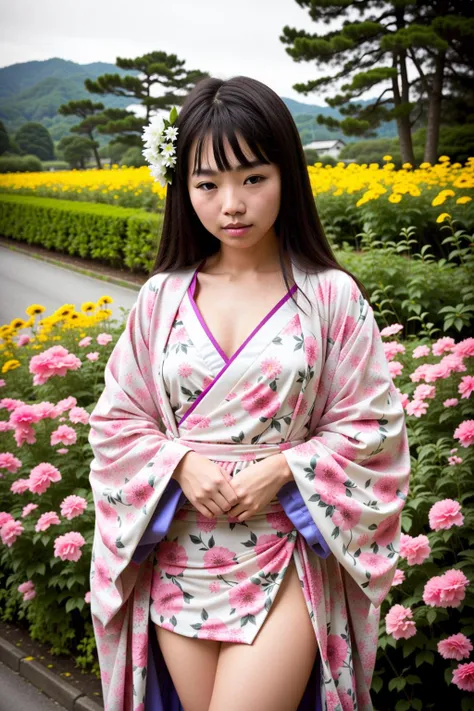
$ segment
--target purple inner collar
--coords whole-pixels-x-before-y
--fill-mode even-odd
[[[196,315],[204,330],[225,363],[229,365],[233,361],[252,338],[265,324],[271,317],[291,296],[297,290],[297,286],[295,283],[270,311],[259,323],[236,351],[230,358],[226,355],[211,332],[204,320],[194,299],[198,271],[203,265],[205,260],[203,260],[196,269],[191,282],[188,288],[188,293],[191,303]]]

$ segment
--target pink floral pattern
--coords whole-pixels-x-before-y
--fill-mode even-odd
[[[185,299],[195,269],[152,276],[143,287],[105,369],[105,388],[90,418],[90,441],[94,454],[90,477],[97,519],[91,571],[91,611],[98,648],[106,711],[139,711],[145,703],[148,619],[185,636],[250,643],[268,613],[289,562],[294,560],[321,657],[321,695],[326,709],[371,711],[370,688],[376,653],[380,606],[391,587],[399,559],[400,515],[407,493],[410,467],[403,406],[393,382],[374,314],[350,276],[333,268],[307,277],[294,265],[295,280],[314,308],[308,315],[306,299],[301,299],[302,312],[289,300],[266,322],[234,360],[225,364]],[[256,453],[284,453],[308,511],[332,553],[326,558],[319,557],[296,531],[276,498],[266,509],[242,524],[225,516],[206,521],[187,503],[174,517],[164,539],[141,565],[131,559],[180,459],[192,449],[224,465],[234,478],[254,461]],[[444,593],[459,601],[463,581],[455,579],[443,585]]]

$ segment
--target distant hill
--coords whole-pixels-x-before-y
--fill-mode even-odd
[[[60,105],[69,101],[88,98],[94,101],[100,101],[108,108],[126,108],[131,102],[125,97],[118,97],[107,95],[92,94],[85,89],[84,82],[85,78],[95,79],[104,73],[112,73],[137,75],[139,72],[125,71],[112,64],[100,62],[83,65],[59,58],[53,58],[48,60],[26,62],[0,68],[0,118],[4,123],[9,133],[15,133],[22,124],[28,121],[37,121],[47,128],[55,142],[69,133],[71,127],[80,120],[76,117],[64,117],[57,113]],[[101,143],[107,143],[109,139],[97,136]]]
[[[69,101],[88,98],[94,101],[100,101],[108,108],[125,108],[130,105],[130,99],[108,95],[92,94],[85,89],[84,82],[85,78],[94,79],[105,73],[132,74],[138,76],[138,72],[121,70],[114,64],[99,62],[82,65],[59,58],[53,58],[43,61],[34,61],[16,64],[0,69],[0,117],[10,134],[14,134],[24,122],[37,121],[48,129],[55,143],[69,133],[71,126],[78,123],[79,119],[75,117],[64,117],[57,113],[60,105]],[[296,123],[304,144],[314,140],[341,139],[347,144],[359,139],[345,136],[339,131],[331,131],[315,122],[315,116],[319,113],[339,117],[338,111],[330,107],[303,103],[282,96]],[[396,136],[395,122],[383,126],[378,132],[378,137]],[[109,141],[109,137],[97,133],[97,139],[102,146]]]

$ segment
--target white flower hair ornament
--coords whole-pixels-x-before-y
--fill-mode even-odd
[[[145,148],[141,151],[149,165],[150,172],[154,180],[159,182],[163,187],[172,182],[173,169],[176,163],[176,150],[175,143],[178,133],[178,129],[173,126],[178,115],[176,107],[172,107],[168,119],[157,116],[152,117],[149,124],[143,130],[142,138]]]

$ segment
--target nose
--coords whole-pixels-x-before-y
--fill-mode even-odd
[[[231,186],[223,191],[222,207],[222,211],[227,214],[244,213],[246,212],[245,204],[242,199],[239,189]]]

